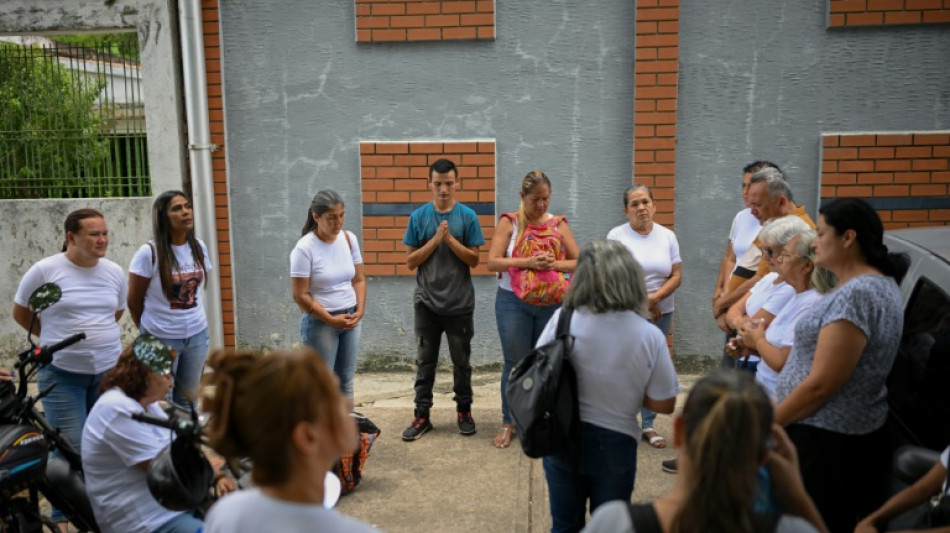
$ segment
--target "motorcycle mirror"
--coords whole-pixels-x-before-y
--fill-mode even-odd
[[[45,283],[36,289],[30,297],[29,304],[34,314],[39,314],[59,301],[62,295],[61,288],[55,283]]]

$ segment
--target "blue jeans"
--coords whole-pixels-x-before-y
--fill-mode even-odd
[[[641,408],[641,426],[643,430],[652,429],[657,415],[657,413],[651,410],[645,408]],[[665,337],[669,335],[672,319],[672,312],[662,314],[655,324],[663,333]]]
[[[503,353],[503,369],[501,379],[502,419],[503,423],[511,423],[506,392],[509,375],[512,369],[527,353],[533,349],[543,329],[560,305],[540,306],[529,304],[523,301],[511,291],[499,288],[496,295],[495,306],[495,316]]]
[[[304,314],[301,318],[301,336],[303,344],[314,349],[320,354],[327,366],[333,370],[339,379],[342,392],[349,398],[353,398],[354,390],[353,384],[357,362],[360,335],[362,323],[349,330],[338,329],[308,314]],[[333,316],[355,312],[355,306],[347,309],[330,312]]]
[[[633,437],[591,424],[582,421],[581,425],[579,445],[576,456],[569,450],[543,458],[543,466],[549,490],[549,501],[552,518],[552,533],[579,532],[584,526],[587,501],[590,500],[590,514],[602,504],[612,500],[630,501],[634,486],[637,458],[637,440]]]
[[[201,531],[203,527],[203,521],[199,519],[186,511],[165,522],[151,533],[196,533]]]
[[[77,452],[81,452],[82,431],[88,414],[99,395],[98,391],[99,385],[105,373],[95,374],[82,374],[70,372],[50,364],[39,369],[37,376],[37,384],[40,391],[44,390],[52,384],[56,385],[42,401],[45,415],[51,426],[59,429],[62,435],[73,447]],[[50,519],[56,521],[64,520],[65,516],[53,507]],[[52,454],[56,457],[61,455],[58,449]]]
[[[174,387],[170,399],[179,406],[190,409],[199,392],[200,382],[209,348],[209,334],[207,328],[190,337],[182,339],[175,339],[158,337],[163,343],[178,352],[173,367],[175,379]]]

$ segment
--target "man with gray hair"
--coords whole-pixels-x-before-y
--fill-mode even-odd
[[[756,172],[750,179],[748,193],[751,212],[763,224],[770,219],[788,215],[800,216],[813,230],[816,226],[803,207],[794,203],[791,189],[783,172],[777,168],[769,167]],[[730,279],[726,291],[715,303],[713,309],[714,316],[719,316],[720,328],[728,332],[729,328],[721,316],[770,270],[767,262],[762,256],[761,244],[757,240],[738,261],[736,270],[743,268],[756,271],[754,275],[746,280],[734,273]]]

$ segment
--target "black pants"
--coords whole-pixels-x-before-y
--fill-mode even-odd
[[[807,492],[811,496],[830,531],[834,533],[852,533],[858,521],[875,510],[886,500],[888,471],[891,463],[888,451],[885,427],[863,435],[848,435],[802,424],[792,424],[787,429],[788,434],[798,450],[801,470]]]
[[[471,405],[473,394],[471,383],[470,342],[473,336],[474,325],[472,313],[454,316],[446,316],[433,312],[420,302],[415,302],[414,307],[414,324],[417,343],[417,374],[415,384],[415,402],[417,410],[428,410],[433,404],[433,390],[442,334],[445,333],[453,366],[454,388],[454,400],[460,407],[467,408]]]

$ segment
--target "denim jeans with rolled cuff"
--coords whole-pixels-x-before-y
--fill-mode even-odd
[[[590,501],[590,513],[604,503],[614,500],[630,501],[633,492],[637,463],[637,438],[582,421],[578,448],[576,453],[569,450],[543,458],[543,467],[548,486],[550,510],[552,518],[552,533],[572,533],[580,531],[584,526],[587,502]]]
[[[460,409],[467,409],[471,406],[473,395],[471,380],[472,369],[470,364],[471,344],[474,330],[473,313],[453,316],[447,316],[432,311],[419,301],[414,306],[414,329],[417,345],[417,373],[415,383],[415,403],[417,413],[427,413],[433,404],[433,389],[441,342],[442,333],[446,335],[450,356],[453,364],[454,400]]]
[[[345,330],[336,328],[308,314],[303,314],[301,320],[301,336],[303,344],[316,350],[320,355],[328,367],[332,369],[340,381],[341,390],[346,397],[352,399],[354,394],[354,380],[358,357],[360,336],[362,323],[358,324],[354,329]],[[355,313],[356,307],[329,312],[331,316]]]
[[[643,430],[653,429],[657,413],[647,408],[641,408],[641,426]],[[671,326],[673,312],[672,312],[662,314],[655,324],[663,333],[664,337],[668,337]]]
[[[503,423],[511,423],[506,393],[509,375],[513,367],[529,352],[534,348],[538,338],[551,317],[561,305],[541,306],[526,303],[511,291],[499,288],[496,295],[495,306],[495,316],[503,353],[503,366],[501,380],[502,418]]]

